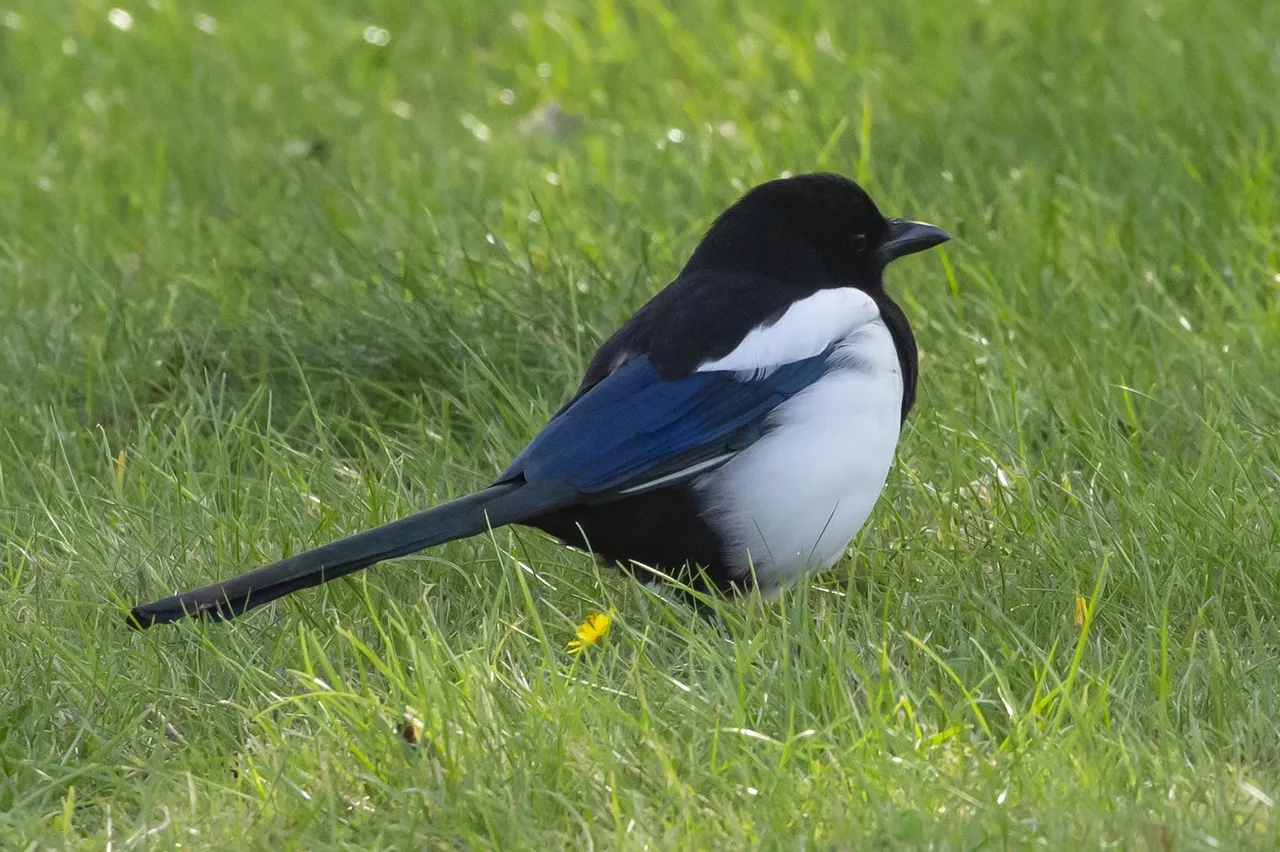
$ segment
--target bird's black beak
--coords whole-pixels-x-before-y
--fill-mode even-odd
[[[938,227],[925,223],[899,219],[887,219],[887,232],[878,249],[882,263],[887,264],[893,260],[911,254],[923,251],[941,244],[949,240],[950,234]]]

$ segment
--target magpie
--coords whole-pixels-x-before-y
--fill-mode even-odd
[[[887,479],[902,426],[916,399],[918,363],[916,342],[905,314],[883,288],[883,271],[892,260],[942,244],[950,235],[930,224],[884,217],[862,187],[838,174],[814,173],[779,179],[754,187],[715,220],[678,276],[607,339],[590,361],[579,389],[490,486],[465,497],[287,558],[243,575],[133,608],[128,621],[138,629],[191,616],[223,621],[293,592],[420,550],[511,523],[534,527],[649,581],[663,576],[733,594],[754,587],[769,595],[838,560],[868,517]]]

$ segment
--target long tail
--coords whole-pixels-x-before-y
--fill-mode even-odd
[[[128,619],[130,626],[141,629],[191,616],[217,621],[230,619],[297,590],[327,582],[381,562],[453,540],[473,536],[489,529],[535,516],[559,505],[521,482],[501,483],[467,496],[293,556],[233,578],[133,608]]]

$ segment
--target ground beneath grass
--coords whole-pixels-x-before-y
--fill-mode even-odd
[[[1277,849],[1280,775],[1280,3],[1200,3],[654,2],[225,2],[0,0],[0,846],[7,848],[1018,848]],[[465,492],[493,477],[568,395],[595,344],[673,275],[712,217],[746,188],[780,173],[833,168],[864,181],[887,212],[937,221],[958,238],[889,274],[923,348],[921,393],[884,500],[843,564],[777,603],[726,603],[717,627],[531,532],[502,530],[301,594],[236,623],[130,633],[121,620],[129,604],[209,581]],[[591,612],[613,613],[610,634],[575,657],[566,646]]]

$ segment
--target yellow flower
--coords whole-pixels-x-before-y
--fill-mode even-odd
[[[592,613],[577,627],[577,639],[570,641],[567,647],[570,653],[579,653],[588,646],[599,643],[609,631],[612,619],[611,614]]]
[[[1082,595],[1075,598],[1074,623],[1077,628],[1082,628],[1087,614],[1087,600]]]

